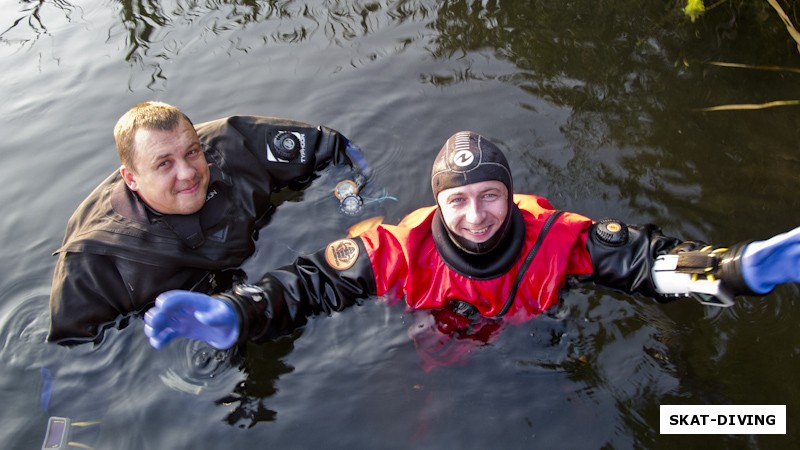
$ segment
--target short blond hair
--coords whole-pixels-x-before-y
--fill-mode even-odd
[[[135,105],[120,118],[114,128],[114,137],[120,161],[124,166],[134,170],[135,144],[136,133],[140,128],[151,130],[171,131],[183,121],[193,127],[191,120],[178,108],[163,102],[149,101]]]

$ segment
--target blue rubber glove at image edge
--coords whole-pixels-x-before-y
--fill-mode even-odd
[[[756,293],[765,294],[771,291],[779,284],[791,282],[800,282],[800,226],[788,232],[777,235],[767,240],[750,242],[744,249],[741,264],[742,275],[748,286]]]
[[[180,290],[172,290],[161,294],[157,297],[155,306],[145,313],[145,333],[153,347],[157,349],[167,344],[174,338],[179,336],[206,342],[215,348],[222,350],[230,348],[236,343],[239,336],[239,319],[232,306],[221,299],[195,292]]]

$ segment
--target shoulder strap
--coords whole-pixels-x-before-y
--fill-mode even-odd
[[[529,252],[521,268],[513,285],[510,293],[502,309],[498,314],[498,317],[505,315],[510,308],[515,298],[518,287],[529,266],[539,249],[546,235],[549,231],[553,224],[563,212],[559,210],[553,213],[546,221],[540,232],[536,242]]]

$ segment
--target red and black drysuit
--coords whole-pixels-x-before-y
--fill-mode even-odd
[[[589,282],[630,293],[639,293],[663,302],[672,299],[658,294],[652,280],[651,269],[656,257],[675,249],[694,250],[703,244],[664,236],[655,225],[629,226],[617,221],[594,221],[578,214],[556,211],[546,199],[530,195],[513,195],[512,224],[505,242],[487,255],[472,255],[462,251],[448,238],[437,206],[422,208],[409,215],[397,226],[382,225],[355,238],[337,240],[316,253],[298,258],[294,263],[264,275],[257,287],[241,286],[219,296],[233,306],[241,320],[239,340],[261,341],[283,335],[306,323],[308,316],[341,310],[368,296],[375,295],[396,299],[403,298],[411,309],[430,309],[442,319],[439,326],[455,333],[492,335],[491,323],[502,317],[505,322],[518,323],[536,316],[557,302],[559,292],[570,280]]]

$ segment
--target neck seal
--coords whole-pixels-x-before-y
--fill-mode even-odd
[[[497,232],[501,239],[487,252],[478,254],[466,251],[462,246],[454,242],[443,221],[440,210],[435,212],[432,222],[432,229],[433,239],[438,252],[447,266],[461,275],[474,279],[482,280],[495,278],[507,272],[517,261],[525,242],[525,223],[522,214],[516,204],[512,203],[508,213],[510,217],[507,229],[504,233]]]

